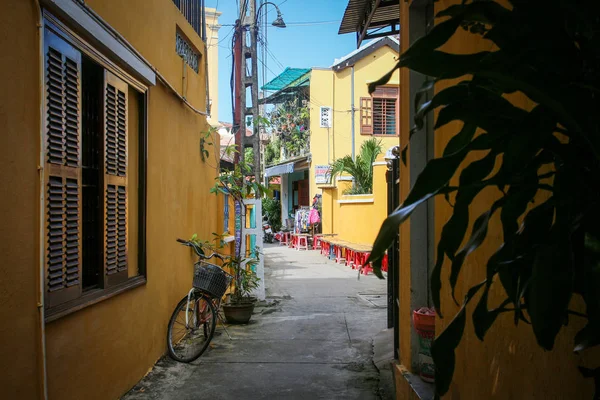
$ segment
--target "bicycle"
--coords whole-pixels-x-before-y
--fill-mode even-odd
[[[206,256],[201,246],[194,242],[181,239],[176,241],[193,249],[200,259],[195,264],[193,286],[188,293],[177,305],[170,319],[167,332],[167,345],[169,356],[176,361],[188,363],[193,361],[200,357],[207,348],[214,335],[217,319],[224,320],[218,315],[222,298],[234,277],[216,265],[206,261],[215,258],[225,261],[223,256],[215,252]]]

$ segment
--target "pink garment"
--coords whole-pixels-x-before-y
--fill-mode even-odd
[[[312,208],[309,213],[308,222],[312,225],[320,222],[320,219],[319,214],[317,209]]]

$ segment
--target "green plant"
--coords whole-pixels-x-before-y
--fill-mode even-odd
[[[240,270],[239,291],[237,294],[238,298],[235,300],[239,301],[243,301],[243,299],[249,297],[254,290],[259,287],[260,279],[257,275],[255,271],[255,267],[259,262],[259,256],[258,249],[255,249],[255,257],[243,260],[235,265],[244,267],[238,269]]]
[[[238,255],[225,255],[221,254],[223,258],[222,267],[232,272],[233,278],[234,289],[231,295],[231,302],[234,303],[244,302],[244,299],[248,298],[252,292],[259,286],[260,280],[255,271],[255,267],[259,262],[259,250],[258,246],[254,251],[254,257],[241,257]],[[208,254],[215,252],[220,253],[224,246],[223,235],[213,233],[216,243],[216,245],[208,241],[200,241],[195,233],[190,240],[195,243]]]
[[[265,187],[253,179],[246,177],[251,170],[248,162],[244,161],[234,165],[233,170],[227,171],[222,171],[215,179],[215,183],[210,192],[216,194],[226,194],[230,196],[235,203],[239,204],[241,209],[245,210],[244,199],[251,196],[261,197],[268,191]],[[243,267],[247,265],[249,259],[245,258],[241,253],[241,246],[237,245],[235,254],[226,259],[226,266],[232,268],[234,277],[234,294],[232,297],[234,301],[242,299],[246,293],[248,285],[248,274]],[[241,224],[240,238],[243,234],[243,230],[244,224]],[[222,239],[221,235],[216,235],[220,242],[222,245]],[[245,218],[244,213],[239,218]],[[255,254],[258,255],[258,250],[255,250]]]
[[[282,145],[280,137],[273,135],[270,141],[265,147],[265,164],[270,165],[278,163],[280,158],[280,149]]]
[[[211,146],[214,144],[210,140],[217,132],[217,128],[211,126],[207,132],[201,132],[200,142],[199,142],[201,161],[205,162],[209,156],[209,152],[206,146]]]
[[[252,163],[254,159],[254,152],[253,148],[249,147],[244,150],[244,160],[246,160],[249,162],[247,163]]]
[[[281,228],[281,204],[278,200],[271,198],[266,197],[262,199],[262,204],[263,216],[266,216],[269,224],[272,228],[273,232],[278,232]]]
[[[284,147],[286,154],[286,158],[288,158],[301,155],[308,151],[310,132],[308,128],[310,123],[310,110],[305,102],[295,99],[280,105],[268,115],[269,125],[272,129],[273,137],[272,142],[278,141],[278,145],[273,145],[269,151],[273,159],[279,158],[279,148]]]
[[[367,194],[372,193],[373,187],[373,164],[382,150],[381,140],[371,138],[362,143],[359,153],[354,161],[349,154],[333,162],[331,172],[331,177],[332,181],[338,175],[342,173],[346,173],[354,178],[354,186],[345,193],[348,194]]]
[[[461,341],[466,321],[466,306],[479,291],[481,296],[471,315],[477,337],[482,341],[500,313],[512,313],[515,325],[524,321],[530,323],[538,344],[546,350],[552,350],[558,333],[571,317],[584,318],[588,324],[575,335],[574,351],[578,352],[600,344],[600,217],[600,92],[600,24],[598,3],[590,0],[570,1],[511,0],[512,9],[505,8],[493,1],[465,1],[442,10],[436,18],[444,19],[402,54],[396,68],[406,67],[430,77],[415,99],[416,127],[411,134],[416,133],[424,126],[426,114],[439,108],[435,128],[440,128],[453,121],[462,121],[462,127],[447,144],[441,157],[430,161],[418,178],[403,204],[385,220],[375,241],[370,259],[378,270],[383,255],[397,233],[399,225],[409,218],[414,209],[433,197],[443,195],[452,205],[453,214],[443,227],[437,250],[437,259],[430,281],[433,303],[441,318],[442,314],[440,299],[444,260],[450,260],[449,285],[452,294],[459,283],[464,260],[486,240],[489,221],[498,214],[502,224],[503,244],[487,259],[486,279],[468,290],[458,313],[434,341],[432,354],[436,367],[436,393],[441,396],[448,391],[454,370],[454,350]],[[470,54],[455,54],[437,50],[459,30],[489,40],[488,50]],[[474,220],[470,236],[462,247],[471,218],[469,208],[484,188],[497,188],[497,199],[488,204],[489,209]],[[507,94],[522,94],[536,103],[530,110],[507,100]],[[491,308],[488,304],[490,289],[496,285],[502,286],[505,299]],[[462,80],[449,82],[428,101],[421,102],[437,83],[457,77]],[[569,303],[575,295],[585,302],[585,314],[570,310]],[[600,369],[581,369],[600,382]],[[390,79],[392,71],[371,86],[370,90]],[[466,157],[475,152],[477,157]]]

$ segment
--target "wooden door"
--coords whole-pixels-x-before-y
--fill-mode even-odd
[[[298,205],[301,206],[310,206],[309,195],[309,188],[308,179],[305,179],[298,181]]]

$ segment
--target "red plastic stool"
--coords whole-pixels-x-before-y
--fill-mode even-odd
[[[295,246],[297,251],[302,250],[308,250],[308,237],[305,235],[300,235],[296,237],[296,239],[297,241]]]
[[[346,256],[345,265],[351,267],[353,270],[354,268],[354,250],[353,250],[349,248],[347,249],[346,250]]]
[[[369,272],[372,272],[372,268],[370,263],[367,265],[363,266],[362,271],[362,272],[364,275],[368,275]],[[363,257],[361,264],[365,264],[370,254],[371,253],[362,253],[362,259]]]
[[[290,237],[290,233],[288,232],[282,232],[281,239],[279,245],[281,246],[288,245],[289,243]]]
[[[330,251],[330,243],[323,240],[321,250],[321,254],[324,256],[329,257]]]
[[[345,252],[344,250],[346,250],[341,246],[337,245],[336,248],[336,258],[335,262],[339,264],[345,264],[345,260],[346,261],[344,256]]]
[[[319,236],[315,235],[313,239],[313,249],[316,250],[321,250],[322,248],[322,236]]]

